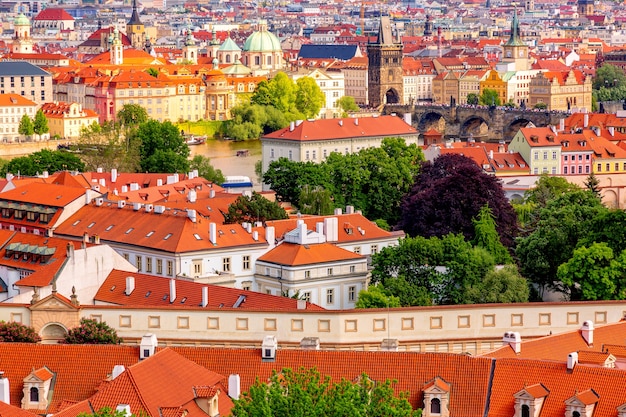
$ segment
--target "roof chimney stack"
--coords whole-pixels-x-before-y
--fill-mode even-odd
[[[593,346],[593,337],[594,325],[592,321],[588,320],[583,323],[581,330],[582,337],[583,337],[588,345],[589,346]]]
[[[10,391],[9,380],[4,375],[4,371],[0,371],[0,401],[1,401],[7,404],[10,404]]]
[[[503,339],[503,345],[509,344],[516,354],[519,354],[521,351],[521,337],[519,332],[505,332]]]
[[[174,303],[174,302],[176,299],[176,280],[175,278],[171,278],[169,284],[170,294],[169,299],[170,303]]]
[[[230,374],[228,380],[228,394],[232,399],[237,400],[239,399],[241,391],[240,386],[240,378],[239,374]]]
[[[208,286],[207,288],[206,286],[202,288],[202,296],[201,307],[207,307],[208,305]]]
[[[127,277],[126,278],[126,284],[125,295],[129,296],[130,295],[131,295],[135,288],[135,281],[134,277],[130,276],[129,276]]]
[[[578,354],[577,352],[573,352],[568,354],[567,363],[567,371],[569,372],[573,371],[574,366],[578,363]]]

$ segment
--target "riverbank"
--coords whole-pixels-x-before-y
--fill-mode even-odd
[[[66,142],[51,140],[46,140],[40,141],[14,143],[0,143],[0,159],[10,159],[21,156],[29,155],[44,149],[56,150],[59,143],[65,143]]]

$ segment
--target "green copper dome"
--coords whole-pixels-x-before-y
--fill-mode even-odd
[[[243,47],[243,51],[250,52],[269,52],[280,51],[282,50],[279,39],[273,34],[267,30],[267,24],[262,20],[259,24],[259,30],[251,34],[247,39]]]
[[[30,25],[30,21],[29,20],[24,14],[20,14],[14,21],[14,25],[19,26],[26,26]]]

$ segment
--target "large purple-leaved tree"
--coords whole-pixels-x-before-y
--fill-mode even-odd
[[[517,229],[516,213],[505,196],[499,179],[486,173],[470,158],[455,154],[445,154],[430,162],[424,163],[410,192],[404,196],[401,207],[402,215],[397,227],[411,236],[443,236],[449,233],[462,233],[469,242],[474,239],[474,226],[473,221],[483,206],[488,205],[495,219],[502,244],[508,247],[513,245]]]

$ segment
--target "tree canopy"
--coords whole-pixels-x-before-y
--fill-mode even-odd
[[[0,342],[8,342],[31,343],[36,343],[41,341],[41,338],[33,328],[18,322],[10,322],[0,321]]]
[[[618,89],[622,87],[626,87],[626,76],[622,68],[606,63],[596,70],[595,78],[593,80],[593,89],[598,90],[605,88]]]
[[[198,175],[206,180],[217,184],[221,184],[225,182],[225,178],[221,170],[214,168],[211,164],[209,158],[202,155],[195,155],[190,163],[190,168],[193,170],[198,170]]]
[[[287,214],[283,208],[277,203],[269,200],[259,193],[253,192],[251,197],[244,195],[239,196],[236,201],[229,205],[227,212],[222,213],[227,224],[248,222],[251,223],[259,221],[264,223],[270,220],[284,219],[288,218]]]
[[[40,137],[44,134],[49,132],[48,120],[40,108],[36,113],[33,123],[33,127],[34,133]]]
[[[33,176],[41,174],[45,171],[51,173],[67,170],[84,172],[85,166],[79,157],[71,153],[61,151],[44,149],[26,156],[15,158],[8,162],[3,168],[4,172],[2,172],[3,177],[8,172],[16,175],[19,173],[20,175]]]
[[[147,112],[145,108],[138,104],[124,104],[117,114],[117,121],[124,126],[138,126],[143,123],[147,122],[149,119]]]
[[[342,117],[347,117],[348,113],[351,112],[359,111],[360,107],[357,104],[352,96],[347,96],[345,95],[337,100],[337,105],[342,111]]]
[[[299,112],[303,114],[308,119],[317,117],[321,109],[325,104],[325,95],[312,77],[302,77],[296,80],[296,96],[295,105]]]
[[[355,308],[359,309],[368,308],[386,308],[400,307],[401,305],[399,297],[387,294],[381,285],[372,285],[367,289],[361,290],[359,293]]]
[[[366,374],[362,374],[356,383],[343,379],[337,382],[332,382],[329,376],[322,376],[315,368],[309,369],[301,368],[295,371],[287,368],[280,372],[274,371],[268,382],[262,382],[258,379],[235,403],[231,413],[235,417],[276,417],[299,416],[318,417],[336,416],[401,417],[417,416],[418,412],[413,410],[408,400],[408,392],[401,392],[397,396],[394,391],[394,381],[372,381]]]
[[[70,329],[64,339],[64,343],[71,344],[118,344],[123,341],[117,335],[116,331],[104,322],[100,322],[95,320],[82,318],[78,327]]]
[[[512,247],[517,230],[516,213],[504,193],[499,179],[484,172],[469,157],[453,154],[445,154],[430,162],[424,162],[411,190],[404,196],[401,206],[401,217],[397,227],[412,236],[442,236],[452,233],[461,233],[470,241],[475,239],[474,220],[485,205],[489,207],[496,223],[500,241],[507,247]]]
[[[189,170],[189,162],[187,158],[190,152],[188,145],[185,142],[178,128],[168,121],[164,122],[160,122],[155,120],[150,120],[139,125],[137,129],[132,133],[131,141],[139,141],[139,152],[141,169],[146,172],[158,172],[163,173],[186,172]]]
[[[33,135],[34,134],[34,130],[33,121],[27,114],[24,114],[21,119],[20,122],[18,129],[18,133],[29,137]]]
[[[479,103],[483,105],[492,106],[500,106],[502,103],[497,90],[485,88],[479,97]]]

